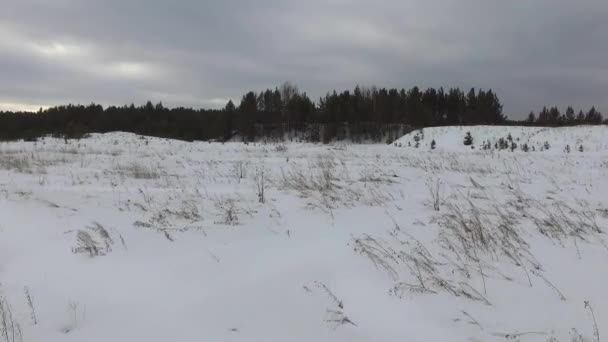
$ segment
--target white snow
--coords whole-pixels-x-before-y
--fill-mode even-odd
[[[581,145],[584,151],[591,152],[603,152],[608,150],[608,137],[606,137],[606,126],[583,126],[552,128],[541,127],[499,126],[451,126],[447,127],[433,127],[415,131],[395,141],[398,146],[405,147],[415,147],[415,136],[421,138],[419,148],[426,150],[430,149],[431,142],[435,140],[437,150],[448,151],[459,151],[472,150],[463,144],[466,133],[471,132],[475,149],[482,149],[485,142],[489,142],[493,148],[500,138],[507,140],[509,134],[518,147],[515,151],[521,152],[522,145],[527,144],[531,151],[533,146],[536,153],[544,149],[544,145],[547,141],[550,147],[546,152],[562,154],[568,145],[572,151],[578,151]]]
[[[37,142],[0,142],[0,296],[7,323],[3,326],[0,314],[0,341],[18,341],[17,324],[25,341],[506,341],[575,341],[579,334],[587,341],[596,341],[594,317],[600,334],[608,330],[607,248],[608,134],[606,127],[536,128],[479,126],[426,128],[418,149],[413,146],[415,131],[391,145],[341,145],[285,144],[286,151],[271,144],[183,142],[118,133],[97,135],[78,141],[46,138]],[[506,137],[509,132],[516,142],[538,146],[536,152],[481,150],[481,142]],[[474,136],[474,151],[462,144],[467,130]],[[264,203],[259,202],[259,189],[264,184]],[[430,151],[430,140],[436,140],[437,149]],[[551,149],[539,151],[546,140]],[[435,212],[432,193],[438,193]]]

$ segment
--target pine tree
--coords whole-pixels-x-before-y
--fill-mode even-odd
[[[540,113],[539,111],[537,122],[544,125],[550,122],[550,117],[549,110],[545,107],[544,106]]]
[[[233,133],[234,127],[234,113],[236,109],[231,99],[227,104],[224,112],[221,117],[222,135],[222,139],[225,141],[231,138]]]
[[[420,133],[416,133],[416,135],[414,137],[414,141],[417,143],[419,143],[421,139],[421,138],[419,134]]]
[[[570,106],[569,106],[566,111],[565,118],[566,124],[570,124],[568,125],[574,124],[576,119],[574,109]]]
[[[229,101],[226,105],[224,109],[227,112],[233,112],[237,109],[232,101],[233,100],[229,100]]]
[[[473,143],[473,138],[470,132],[467,132],[465,137],[464,140],[464,145],[467,146],[471,146]]]
[[[549,123],[552,125],[558,125],[560,124],[561,114],[558,108],[556,107],[552,107],[549,112]]]
[[[602,114],[595,109],[595,107],[592,107],[588,112],[585,118],[585,122],[589,124],[600,124],[603,120]]]
[[[497,149],[501,150],[506,149],[509,147],[509,144],[507,140],[506,139],[501,137],[498,141],[497,148]]]
[[[464,122],[466,124],[470,124],[474,122],[478,117],[478,99],[474,88],[471,88],[466,97],[466,108]]]
[[[585,121],[585,115],[582,110],[580,110],[576,118],[576,123],[579,124],[583,124]]]

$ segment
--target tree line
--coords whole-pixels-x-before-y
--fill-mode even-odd
[[[579,125],[584,124],[591,125],[608,124],[608,120],[604,120],[602,113],[598,111],[595,107],[591,107],[586,113],[581,110],[576,113],[572,106],[568,106],[564,114],[556,107],[547,108],[545,105],[542,110],[538,112],[538,115],[531,111],[524,123],[545,126],[560,126]]]
[[[352,90],[330,92],[315,102],[295,85],[288,82],[278,87],[257,92],[250,91],[243,95],[238,105],[229,101],[223,109],[216,110],[184,108],[167,108],[160,103],[154,104],[149,101],[144,105],[114,106],[104,107],[98,104],[57,106],[35,112],[0,112],[0,140],[33,139],[47,135],[70,138],[78,138],[90,133],[102,133],[120,131],[159,137],[187,140],[215,140],[224,141],[237,138],[246,141],[265,139],[292,139],[328,142],[334,140],[350,139],[354,141],[389,141],[417,128],[444,125],[514,124],[504,115],[501,102],[492,90],[472,89],[466,92],[458,88],[396,89],[357,86]],[[571,121],[570,108],[563,116],[551,108],[529,117],[523,124],[558,125],[584,123],[602,123],[602,116],[594,109],[579,119],[580,113]]]

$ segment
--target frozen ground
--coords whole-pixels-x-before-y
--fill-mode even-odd
[[[556,129],[520,128],[427,128],[415,149],[413,132],[393,145],[352,145],[189,143],[119,133],[102,135],[67,143],[62,139],[0,143],[0,341],[85,341],[598,341],[608,329],[608,226],[608,131],[605,127]],[[505,137],[511,131],[513,141],[538,146],[534,152],[482,150],[481,141]],[[465,132],[471,131],[476,149],[462,145]],[[436,140],[436,150],[430,150],[430,140]],[[546,140],[552,148],[540,151]]]
[[[424,150],[430,149],[431,142],[435,140],[437,150],[455,152],[470,149],[470,147],[464,146],[463,141],[467,132],[472,132],[474,149],[483,149],[486,144],[486,150],[497,149],[501,137],[508,146],[508,150],[515,144],[515,150],[521,151],[525,144],[528,148],[528,152],[545,152],[551,154],[557,153],[561,154],[567,150],[580,152],[581,146],[583,151],[607,153],[608,149],[608,137],[606,137],[607,130],[606,126],[587,126],[552,128],[540,127],[501,126],[476,126],[472,127],[445,127],[429,128],[414,132],[396,141],[396,145],[402,147],[415,147],[417,139],[420,147]]]

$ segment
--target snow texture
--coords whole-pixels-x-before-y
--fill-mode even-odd
[[[34,142],[0,142],[0,341],[349,341],[597,341],[608,328],[608,245],[606,233],[608,220],[608,131],[606,127],[538,128],[477,126],[431,128],[411,133],[390,145],[191,143],[119,133],[96,135],[77,141],[47,138]],[[493,145],[510,133],[519,148],[498,150]],[[463,145],[465,133],[471,131],[474,149]],[[483,142],[490,141],[491,149],[483,149]],[[529,153],[518,145],[529,144]]]

